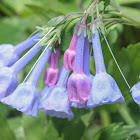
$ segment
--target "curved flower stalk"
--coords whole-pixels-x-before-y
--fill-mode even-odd
[[[69,101],[68,99],[66,85],[67,81],[70,71],[65,68],[62,62],[61,71],[57,84],[57,85],[50,87],[45,87],[41,93],[42,97],[39,103],[39,110],[51,116],[56,117],[62,118],[66,118],[70,119],[74,117],[74,116],[71,110]]]
[[[36,46],[34,47],[21,58],[13,65],[10,67],[0,67],[0,84],[1,82],[0,87],[0,100],[5,97],[9,95],[13,92],[17,85],[17,75],[26,65],[43,47],[44,46]]]
[[[44,68],[46,63],[48,60],[51,53],[52,49],[46,48],[39,59],[39,60],[36,65],[28,80],[24,83],[21,83],[12,94],[2,99],[2,103],[9,105],[26,114],[27,115],[34,116],[36,119],[37,115],[38,106],[39,98],[39,93],[37,89],[36,88],[37,83],[42,72]]]
[[[36,35],[35,35],[30,38],[29,38],[21,43],[15,46],[14,46],[10,44],[6,44],[0,45],[0,67],[3,66],[10,66],[12,65],[18,60],[21,53],[36,43],[37,41],[34,40],[39,38],[37,33]]]
[[[49,59],[49,62],[48,62],[50,66],[47,68],[46,68],[44,76],[44,83],[49,87],[54,86],[57,82],[59,73],[59,69],[57,68],[60,57],[60,50],[58,49],[56,53],[54,52],[52,53]]]
[[[83,60],[84,48],[85,40],[84,35],[84,34],[83,30],[78,38],[76,50],[76,53],[74,66],[74,70],[73,75],[72,73],[68,80],[67,86],[68,90],[68,94],[69,100],[70,102],[74,101],[78,103],[82,104],[88,100],[89,98],[91,89],[90,84],[88,77],[84,74],[83,69]]]
[[[110,75],[106,73],[106,70],[103,57],[101,46],[98,30],[96,28],[95,33],[96,34],[92,34],[92,42],[94,54],[95,64],[96,70],[96,74],[93,79],[91,92],[90,97],[87,103],[88,107],[95,107],[99,105],[106,104],[112,104],[118,102],[124,102],[124,96],[123,98],[122,94],[115,81]]]
[[[76,49],[78,37],[76,34],[74,34],[71,41],[69,48],[65,51],[64,56],[64,64],[65,68],[71,70],[71,71],[74,70],[74,64]]]
[[[139,105],[140,105],[140,82],[139,82],[133,86],[130,90],[131,93],[134,101]]]

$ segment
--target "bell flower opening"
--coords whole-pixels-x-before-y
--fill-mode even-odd
[[[39,110],[45,113],[50,116],[62,118],[66,118],[70,119],[73,118],[74,115],[73,114],[70,107],[70,103],[68,99],[67,91],[66,86],[67,79],[69,75],[70,71],[65,68],[62,63],[61,70],[61,72],[58,80],[57,85],[50,87],[45,87],[41,93],[42,97],[39,103]]]
[[[99,105],[108,104],[112,104],[118,102],[124,102],[124,97],[123,97],[121,92],[115,81],[110,75],[106,73],[106,70],[103,57],[101,46],[98,30],[96,28],[95,33],[96,34],[92,34],[92,41],[94,56],[95,62],[96,74],[93,79],[91,92],[90,97],[87,103],[87,106],[91,108]]]

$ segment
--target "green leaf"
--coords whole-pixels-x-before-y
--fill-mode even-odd
[[[24,130],[23,126],[22,117],[16,117],[8,119],[8,122],[9,126],[13,131],[16,137],[16,140],[25,140]]]
[[[127,138],[132,135],[135,134],[139,133],[140,131],[140,127],[136,127],[127,125],[122,125],[122,123],[116,124],[118,123],[113,123],[115,124],[112,124],[107,127],[106,127],[101,130],[99,140],[104,140],[102,139],[107,140],[121,140]]]
[[[30,140],[34,139],[32,140],[37,140],[41,139],[42,140],[46,138],[47,134],[46,132],[48,124],[47,125],[46,114],[44,114],[40,112],[39,111],[38,116],[35,120],[33,117],[25,115],[23,115],[23,120],[24,128],[25,136],[26,140]]]
[[[16,139],[13,132],[12,131],[9,126],[7,122],[5,117],[0,114],[0,139],[3,140],[16,140]]]

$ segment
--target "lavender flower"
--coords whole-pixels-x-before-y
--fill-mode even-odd
[[[133,99],[136,103],[140,105],[140,82],[139,82],[133,86],[130,91],[131,93],[132,91],[131,95],[132,94]]]
[[[88,77],[90,82],[90,86],[92,86],[92,81],[94,76],[90,74],[90,62],[89,47],[89,42],[87,36],[85,39],[84,54],[84,72]],[[87,100],[85,103],[81,104],[78,103],[73,101],[72,103],[71,101],[71,106],[77,108],[84,108],[89,109],[89,107],[87,107]]]
[[[73,74],[69,77],[67,86],[68,90],[68,95],[70,103],[72,101],[74,101],[78,103],[82,104],[88,100],[89,98],[91,89],[90,84],[88,77],[84,74],[83,69],[83,63],[84,59],[83,61],[84,48],[85,40],[83,30],[82,32],[78,38],[76,50],[76,53],[74,66],[74,70]]]
[[[75,55],[77,43],[78,37],[76,34],[74,34],[71,41],[69,48],[65,51],[64,56],[64,64],[65,68],[70,70],[74,70],[74,65]]]
[[[0,84],[1,82],[0,87],[0,100],[5,97],[9,95],[13,92],[17,85],[17,76],[16,76],[26,65],[37,53],[38,52],[44,47],[41,46],[36,46],[34,47],[21,58],[13,65],[10,67],[0,67]]]
[[[36,85],[43,70],[47,61],[48,61],[49,57],[51,53],[52,49],[46,48],[42,54],[37,64],[32,73],[27,81],[27,82],[20,84],[12,94],[7,97],[3,98],[2,101],[5,104],[7,104],[15,108],[20,111],[25,113],[27,115],[34,116],[36,119],[37,115],[38,106],[39,98],[39,93],[37,89],[36,90]]]
[[[10,44],[6,44],[0,45],[0,67],[3,66],[10,66],[14,64],[19,58],[20,54],[21,53],[36,43],[37,42],[33,39],[38,39],[38,37],[39,39],[38,34],[34,35],[34,36],[30,38],[15,46],[14,46]]]
[[[96,70],[96,74],[94,78],[93,79],[91,92],[90,97],[87,103],[88,107],[93,107],[104,104],[112,104],[118,102],[124,102],[124,99],[120,90],[117,85],[115,81],[110,75],[106,73],[106,70],[103,57],[100,41],[98,30],[96,28],[95,33],[96,34],[92,34],[92,43],[93,47],[94,55]]]
[[[50,57],[49,59],[49,63],[50,65],[47,69],[46,67],[44,78],[44,82],[48,87],[53,86],[57,83],[59,73],[59,69],[57,67],[60,57],[60,52],[58,48],[57,53],[53,52]]]
[[[70,71],[66,69],[65,68],[62,63],[61,70],[61,72],[56,86],[50,87],[45,87],[41,93],[42,97],[39,103],[39,110],[49,115],[54,117],[65,118],[71,119],[74,116],[71,110],[69,101],[68,99],[66,85],[68,76],[69,76]]]

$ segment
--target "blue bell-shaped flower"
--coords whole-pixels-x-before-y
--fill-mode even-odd
[[[140,82],[139,82],[133,86],[130,91],[132,95],[134,101],[139,105],[140,105]]]
[[[92,42],[94,55],[96,71],[96,74],[93,79],[91,92],[90,97],[87,103],[87,106],[90,108],[95,107],[99,105],[108,104],[112,104],[118,102],[124,102],[124,97],[123,97],[121,92],[115,81],[110,75],[106,73],[106,70],[103,57],[101,46],[98,30],[96,28],[95,33],[96,34],[92,34]]]
[[[21,53],[36,43],[38,41],[35,41],[35,39],[39,39],[38,34],[37,34],[33,36],[30,38],[29,38],[21,43],[15,46],[14,46],[10,44],[4,44],[0,45],[0,67],[3,66],[10,66],[12,65],[18,60]]]
[[[41,93],[42,97],[39,103],[39,110],[45,113],[50,116],[62,118],[66,118],[70,119],[74,116],[71,110],[70,105],[68,98],[66,86],[67,81],[70,71],[65,68],[62,62],[61,70],[60,70],[61,72],[58,80],[57,85],[50,87],[45,87],[43,91]]]
[[[37,117],[37,113],[39,100],[39,93],[37,89],[36,90],[36,85],[43,70],[47,61],[48,61],[49,57],[51,53],[52,49],[46,48],[42,54],[33,71],[26,83],[21,83],[12,94],[2,99],[2,103],[9,105],[26,114],[27,115],[34,116],[35,118]]]
[[[0,87],[0,100],[5,97],[9,95],[13,92],[17,85],[17,75],[26,65],[43,47],[41,46],[36,46],[34,47],[29,51],[21,58],[13,65],[10,67],[0,67],[0,84],[1,82]]]

